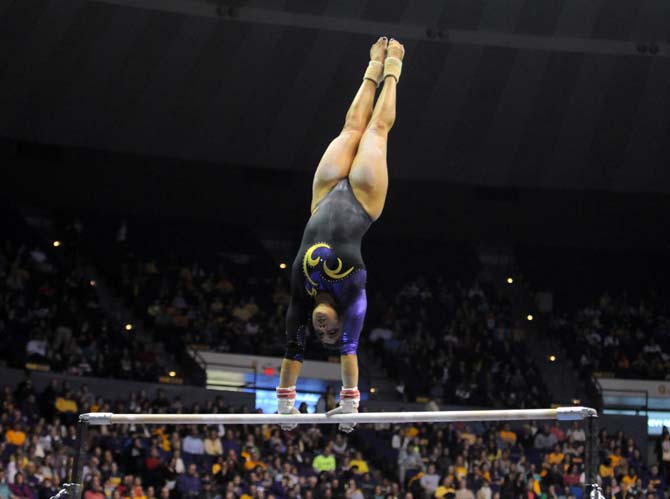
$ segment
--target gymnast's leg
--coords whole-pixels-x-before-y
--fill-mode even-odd
[[[381,37],[370,49],[371,64],[366,72],[364,79],[346,115],[344,127],[338,137],[331,142],[320,161],[314,176],[311,208],[312,212],[321,200],[335,185],[338,181],[348,176],[360,141],[371,115],[378,81],[381,77],[383,62],[386,56],[387,38]]]
[[[396,91],[404,49],[403,45],[391,38],[387,48],[387,59],[385,63],[384,85],[375,105],[371,118],[361,138],[357,153],[353,161],[349,177],[354,193],[361,204],[375,221],[380,216],[384,206],[388,185],[387,162],[386,158],[388,134],[394,123],[396,114]]]

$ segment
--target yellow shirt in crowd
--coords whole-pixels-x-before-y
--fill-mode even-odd
[[[442,499],[445,495],[449,493],[454,493],[454,495],[456,491],[453,487],[449,486],[445,487],[444,485],[439,485],[435,491],[434,495],[436,499]]]
[[[565,455],[561,452],[553,452],[549,454],[548,459],[549,463],[552,464],[560,464],[563,460]]]
[[[517,440],[517,436],[515,432],[506,430],[501,430],[499,434],[500,439],[510,444],[515,444]]]
[[[65,412],[70,412],[74,413],[78,412],[76,401],[62,397],[58,397],[55,403],[55,407],[57,411],[67,413]]]
[[[638,478],[637,476],[630,477],[629,475],[625,475],[622,479],[621,481],[622,485],[624,491],[628,491],[628,490],[632,484],[633,485],[637,482]]]
[[[350,467],[355,466],[359,467],[358,468],[358,474],[362,474],[367,473],[369,472],[369,468],[367,462],[364,460],[360,460],[354,459],[350,461]]]
[[[23,431],[10,429],[6,433],[6,441],[10,444],[17,446],[21,446],[25,443],[26,435]]]
[[[613,477],[613,468],[604,464],[601,464],[599,468],[599,472],[600,476],[604,478],[609,477]]]

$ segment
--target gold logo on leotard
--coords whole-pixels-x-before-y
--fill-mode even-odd
[[[335,269],[329,268],[326,260],[319,255],[313,256],[314,252],[321,248],[326,248],[332,255],[332,249],[330,245],[322,242],[313,245],[307,250],[303,259],[303,272],[308,281],[314,286],[318,286],[318,284],[312,280],[309,273],[309,269],[315,269],[322,261],[323,265],[323,270],[327,277],[334,280],[343,279],[356,269],[352,267],[345,271],[342,271],[343,263],[341,259],[337,256],[337,265]],[[316,289],[310,291],[310,294],[316,294]]]

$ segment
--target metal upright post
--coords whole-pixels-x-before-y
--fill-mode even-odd
[[[77,440],[78,448],[75,454],[70,476],[70,481],[67,485],[69,499],[81,499],[83,488],[83,469],[86,457],[86,442],[89,424],[87,420],[80,418],[77,425]]]
[[[593,415],[586,418],[586,437],[587,435],[585,454],[585,497],[592,499],[598,499],[602,497],[601,491],[597,481],[598,466],[599,458],[599,449],[598,420],[597,415]]]

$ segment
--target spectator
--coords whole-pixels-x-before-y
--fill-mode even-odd
[[[423,462],[421,456],[419,447],[415,445],[409,446],[409,438],[406,438],[400,451],[398,460],[399,476],[400,483],[405,484],[415,475],[423,469]]]
[[[257,449],[253,448],[250,451],[242,453],[245,458],[244,469],[248,471],[254,470],[259,467],[263,469],[267,467],[261,459],[260,454]]]
[[[489,481],[485,479],[482,485],[477,492],[476,497],[476,499],[492,499],[493,495],[493,492],[490,486],[490,485]]]
[[[670,434],[666,431],[663,436],[660,446],[660,462],[662,474],[666,481],[670,480]]]
[[[37,499],[37,495],[33,489],[26,483],[23,473],[17,472],[14,477],[14,483],[9,486],[10,493],[11,499]]]
[[[647,487],[652,486],[656,490],[660,492],[666,492],[667,482],[660,474],[658,465],[654,465],[650,467],[649,477],[648,475],[647,480]]]
[[[454,486],[454,482],[453,475],[450,474],[443,477],[441,485],[437,488],[434,494],[436,499],[450,499],[455,496],[456,490]]]
[[[221,499],[221,497],[214,489],[213,484],[209,477],[205,477],[202,481],[202,489],[198,496],[198,499]],[[147,497],[147,499],[152,499],[148,497]]]
[[[16,421],[11,425],[9,430],[5,433],[5,440],[11,445],[15,447],[19,447],[23,446],[26,440],[26,435],[20,422]]]
[[[503,442],[508,446],[512,446],[516,444],[517,440],[517,434],[511,430],[511,426],[509,423],[505,423],[502,430],[499,433],[499,439]]]
[[[634,468],[630,467],[627,474],[621,479],[621,483],[624,494],[628,493],[630,489],[636,485],[638,481],[638,477]]]
[[[345,495],[346,499],[364,499],[364,496],[361,490],[358,486],[355,479],[350,479],[347,484],[346,491]]]
[[[200,464],[204,455],[205,449],[203,439],[201,438],[197,425],[191,426],[189,435],[183,439],[182,448],[182,453],[185,463],[190,463],[195,462]]]
[[[346,437],[342,433],[338,433],[335,437],[335,439],[332,443],[332,449],[334,453],[337,457],[343,457],[346,452],[348,448],[348,442]]]
[[[181,495],[184,498],[196,498],[202,490],[202,484],[197,472],[197,468],[195,464],[189,464],[187,473],[179,476],[177,480],[176,489]]]
[[[440,482],[440,475],[436,471],[436,466],[432,463],[428,465],[428,469],[426,473],[420,478],[420,484],[424,491],[426,497],[430,497],[434,494],[438,487]]]
[[[219,434],[218,429],[212,429],[209,431],[209,435],[204,441],[204,450],[207,455],[213,458],[223,455],[223,448]]]
[[[95,475],[91,480],[90,484],[85,490],[83,495],[84,499],[105,499],[105,495],[100,481],[100,476]]]
[[[9,485],[7,482],[5,471],[4,469],[0,467],[0,499],[10,499],[10,492]]]
[[[467,488],[466,480],[461,480],[459,484],[459,488],[455,494],[455,499],[476,499],[474,494],[471,490]]]
[[[350,460],[349,464],[350,468],[355,467],[357,468],[354,474],[362,475],[370,472],[369,467],[367,461],[363,457],[361,452],[357,451],[355,454],[355,458]]]
[[[331,450],[331,444],[327,444],[322,453],[317,455],[312,462],[312,467],[317,473],[326,472],[333,472],[336,468],[336,460]]]
[[[59,487],[60,483],[57,474],[52,478],[46,477],[40,485],[38,492],[38,499],[50,499],[56,495],[59,491]]]
[[[555,435],[550,432],[548,425],[544,425],[542,429],[539,430],[534,439],[534,447],[539,450],[543,451],[548,450],[553,448],[557,442]]]

